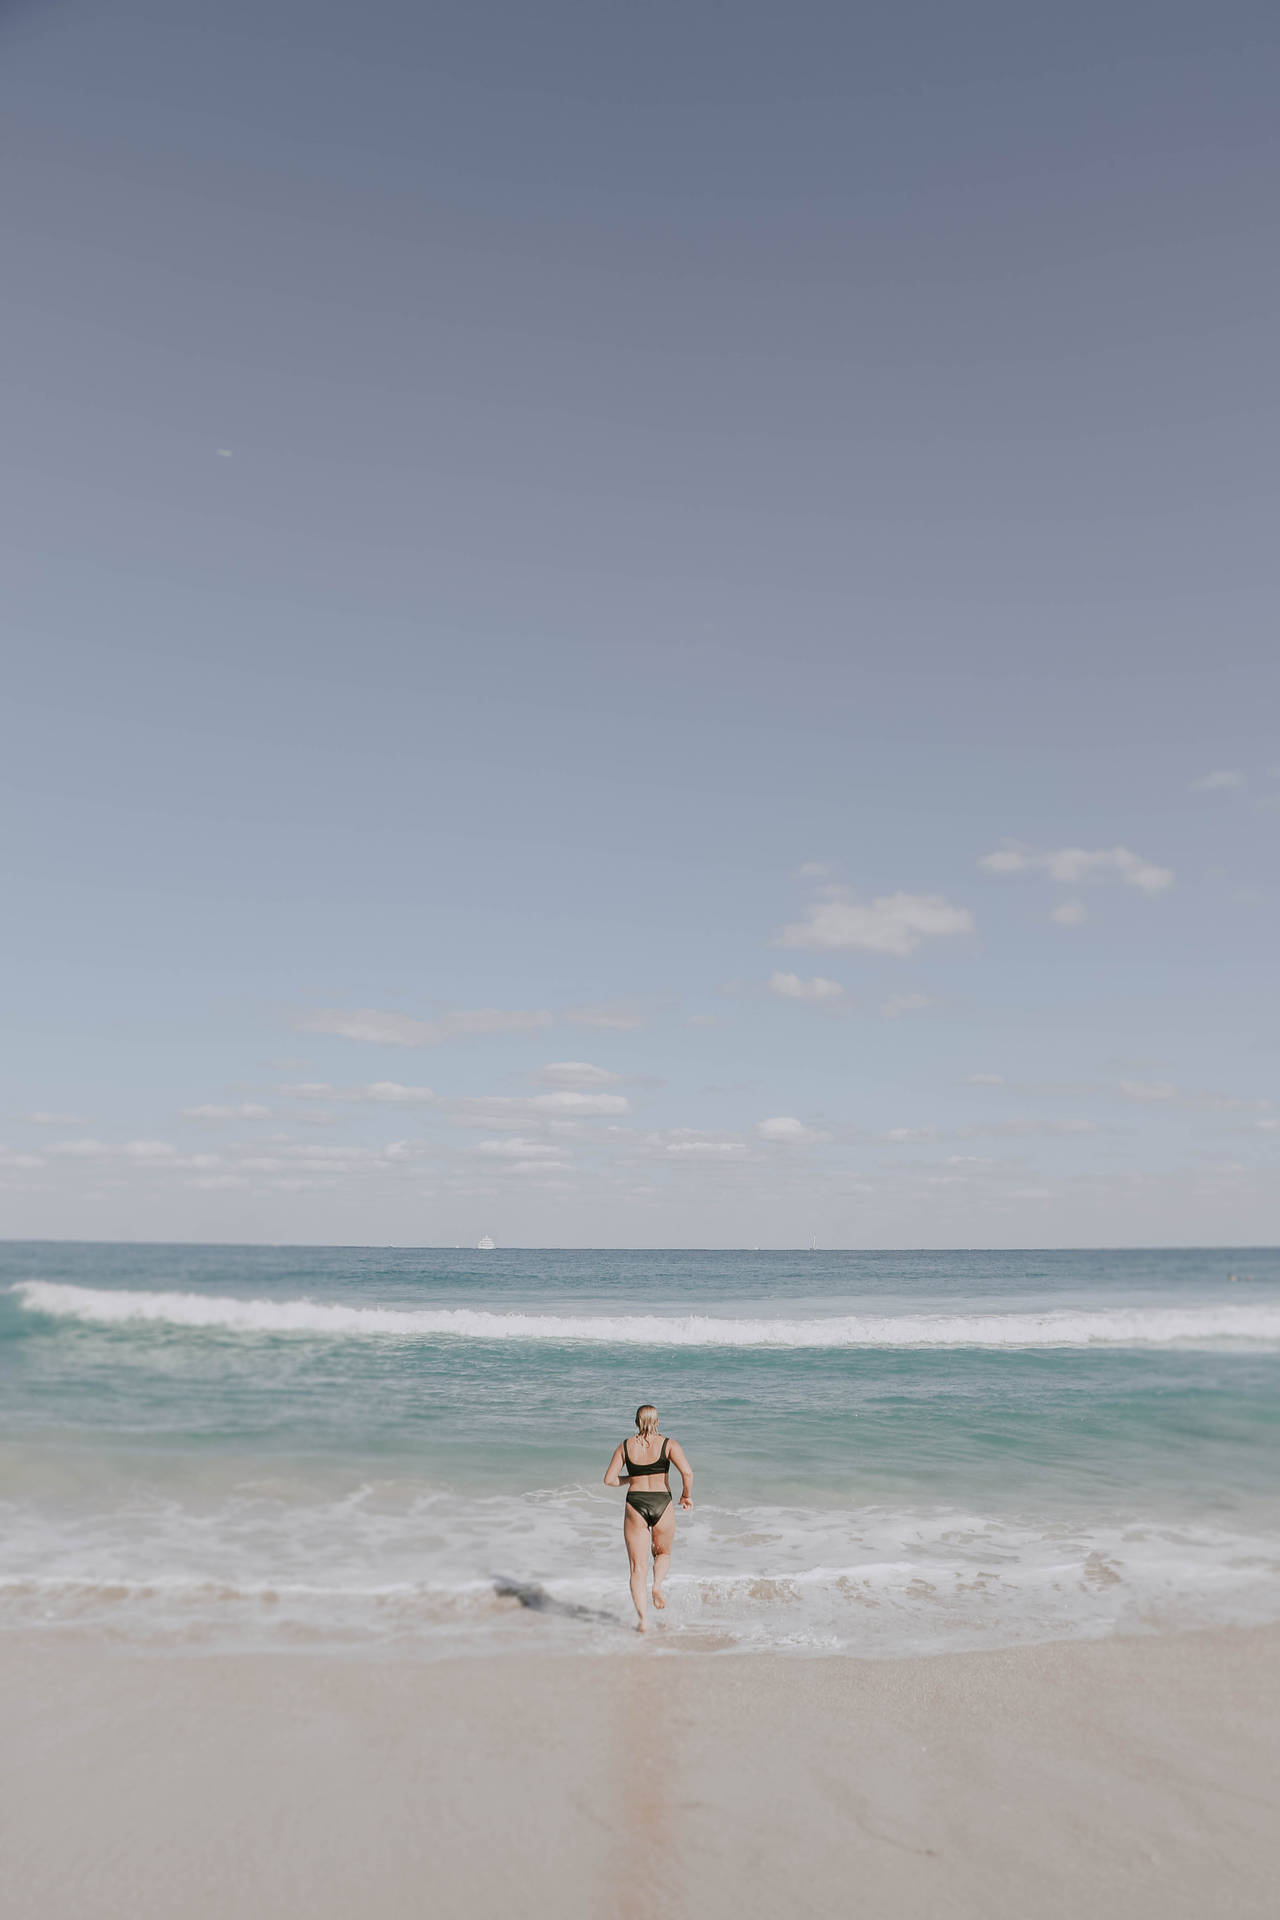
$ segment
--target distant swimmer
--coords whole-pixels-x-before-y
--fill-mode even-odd
[[[675,1517],[668,1475],[673,1464],[682,1477],[680,1508],[687,1511],[692,1509],[693,1471],[680,1444],[659,1434],[657,1409],[647,1404],[636,1409],[636,1439],[622,1442],[615,1450],[603,1480],[610,1487],[628,1483],[624,1515],[624,1537],[630,1565],[630,1590],[638,1617],[638,1631],[647,1631],[647,1595],[649,1558],[652,1552],[652,1598],[655,1609],[662,1610],[666,1604],[663,1585],[669,1569],[675,1529]]]

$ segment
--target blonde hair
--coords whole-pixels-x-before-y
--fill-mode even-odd
[[[658,1414],[656,1408],[650,1404],[646,1403],[637,1408],[635,1418],[637,1430],[643,1436],[656,1432],[658,1425]]]

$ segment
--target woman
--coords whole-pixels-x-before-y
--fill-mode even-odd
[[[663,1583],[669,1568],[675,1525],[668,1475],[673,1464],[682,1477],[681,1510],[692,1510],[693,1471],[680,1444],[659,1434],[657,1409],[647,1404],[636,1409],[637,1438],[616,1447],[603,1480],[607,1486],[619,1486],[625,1478],[629,1485],[624,1510],[624,1537],[630,1564],[630,1590],[638,1617],[638,1631],[647,1631],[646,1583],[650,1550],[653,1558],[652,1596],[655,1609],[665,1609]]]

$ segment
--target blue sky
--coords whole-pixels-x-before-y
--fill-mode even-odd
[[[463,7],[121,4],[107,13],[67,0],[0,11],[6,250],[3,444],[5,970],[0,1230],[15,1236],[668,1245],[1009,1245],[1273,1241],[1278,1235],[1276,549],[1276,15],[1263,7]]]

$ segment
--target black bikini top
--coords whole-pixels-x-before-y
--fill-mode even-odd
[[[668,1476],[670,1469],[670,1464],[668,1456],[670,1443],[669,1439],[664,1439],[661,1453],[655,1461],[646,1465],[634,1462],[627,1451],[627,1445],[624,1441],[622,1450],[625,1464],[628,1470],[627,1478],[636,1478],[654,1475]]]

